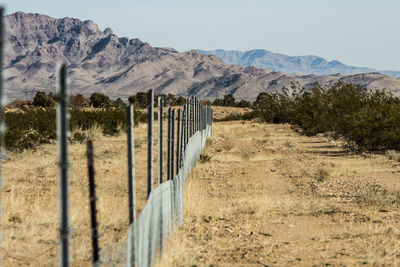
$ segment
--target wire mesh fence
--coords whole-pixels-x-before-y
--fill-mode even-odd
[[[162,251],[165,240],[182,221],[183,211],[183,203],[184,185],[189,173],[195,165],[199,158],[207,138],[211,136],[211,116],[206,116],[212,114],[212,110],[208,107],[201,106],[198,99],[192,98],[185,106],[183,110],[178,109],[178,113],[177,120],[175,120],[175,110],[168,109],[167,166],[167,180],[163,183],[162,174],[162,155],[159,159],[159,184],[154,190],[148,185],[148,200],[139,217],[130,225],[127,243],[127,266],[152,266],[155,255],[158,255]],[[153,117],[153,103],[154,99],[151,89],[149,92],[149,101],[148,152],[153,151],[153,133],[152,129]],[[159,137],[161,138],[158,143],[162,152],[162,110],[163,106],[162,99],[159,99]],[[148,184],[153,184],[152,157],[152,153],[148,153]],[[186,110],[194,110],[194,112],[187,115]],[[186,117],[191,117],[188,124]],[[195,127],[195,131],[190,132]]]
[[[194,97],[188,98],[183,109],[175,109],[168,107],[166,125],[164,125],[164,105],[162,97],[158,99],[158,133],[155,133],[154,120],[154,93],[152,89],[148,93],[148,124],[147,177],[147,201],[138,218],[136,218],[135,176],[134,109],[131,103],[126,108],[127,160],[128,193],[126,203],[128,207],[129,227],[128,235],[125,241],[100,250],[98,239],[99,235],[96,214],[95,171],[93,141],[88,139],[87,148],[90,210],[92,230],[92,245],[93,249],[92,262],[93,266],[105,265],[110,266],[152,266],[156,255],[160,255],[167,238],[182,221],[184,200],[184,186],[186,179],[198,160],[207,139],[212,133],[212,111],[210,107],[201,105],[199,100]],[[57,106],[57,138],[59,189],[59,266],[69,266],[71,257],[70,252],[70,220],[68,212],[70,203],[68,198],[69,176],[70,165],[68,148],[69,126],[68,102],[69,98],[67,78],[67,63],[62,63],[57,70],[57,90],[56,94]],[[3,104],[2,75],[0,75],[0,142],[4,131],[3,120]],[[4,42],[3,31],[3,21],[0,21],[0,68],[2,59]],[[158,151],[158,161],[153,160],[155,151]],[[4,10],[0,7],[0,15],[3,19]],[[1,146],[0,154],[4,151]],[[167,137],[163,137],[166,131]],[[158,177],[154,177],[155,172]]]

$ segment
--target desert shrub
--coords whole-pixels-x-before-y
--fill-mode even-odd
[[[204,154],[200,154],[200,159],[199,159],[201,163],[207,163],[211,161],[211,156],[203,153]]]
[[[400,153],[394,150],[390,150],[386,151],[385,155],[391,160],[398,161],[400,161]]]
[[[6,129],[3,142],[7,150],[20,152],[25,149],[33,148],[41,144],[53,142],[56,138],[56,109],[39,110],[32,109],[25,112],[9,112],[5,113],[5,119]],[[100,127],[104,135],[118,135],[126,126],[126,116],[125,109],[115,109],[97,110],[85,111],[87,110],[72,109],[70,112],[69,128],[71,132],[75,132],[70,141],[82,142],[86,139],[84,132],[96,126]],[[140,122],[145,122],[147,119],[147,115],[135,110],[134,119],[135,117],[135,127]]]
[[[319,169],[318,168],[314,174],[314,178],[319,182],[322,182],[326,180],[329,176],[329,172],[326,170],[322,168]]]
[[[90,103],[93,107],[98,108],[107,108],[111,106],[111,101],[109,97],[103,94],[99,93],[93,93],[90,98]]]
[[[89,100],[84,97],[84,96],[80,94],[76,94],[74,95],[70,95],[70,100],[69,102],[71,107],[75,108],[86,107],[89,105]]]
[[[126,106],[122,99],[121,98],[117,98],[117,99],[112,101],[112,106],[116,108],[122,108]]]
[[[250,108],[252,107],[252,103],[250,101],[244,100],[240,100],[236,105],[237,107],[246,108]]]
[[[32,106],[32,100],[27,100],[15,99],[10,103],[6,105],[6,108],[12,108],[23,109],[28,108]]]
[[[258,113],[257,113],[253,111],[249,111],[251,112],[246,112],[242,114],[237,113],[233,113],[228,115],[223,118],[219,119],[215,119],[213,120],[217,122],[222,121],[233,121],[242,120],[246,120],[248,121],[253,119],[257,117],[258,117]]]
[[[51,101],[46,94],[47,93],[41,92],[37,92],[34,97],[33,100],[33,104],[34,106],[43,107],[47,107],[51,106]]]
[[[83,132],[75,132],[75,134],[74,132],[70,138],[70,142],[75,143],[73,142],[82,143],[89,139],[88,138],[87,134]]]
[[[370,91],[358,85],[338,83],[329,88],[316,84],[308,89],[294,87],[290,90],[286,88],[279,92],[271,93],[260,93],[254,103],[255,113],[266,121],[274,123],[289,123],[300,129],[303,134],[312,136],[321,133],[329,133],[336,138],[342,138],[355,149],[373,151],[391,149],[400,150],[400,144],[400,103],[400,99],[385,91]]]
[[[4,144],[5,148],[12,151],[21,152],[26,149],[34,148],[41,144],[50,143],[51,139],[47,138],[36,131],[32,130],[10,130],[5,132],[4,137]]]

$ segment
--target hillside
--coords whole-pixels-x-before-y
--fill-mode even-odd
[[[121,97],[125,99],[136,92],[154,88],[156,93],[171,93],[181,95],[195,95],[202,98],[216,98],[232,92],[237,99],[255,99],[260,92],[280,90],[284,86],[289,86],[291,82],[297,82],[302,86],[309,86],[316,82],[331,84],[340,80],[356,83],[371,89],[387,89],[396,93],[400,92],[400,80],[376,73],[346,76],[338,75],[289,75],[265,69],[227,64],[214,55],[202,55],[194,50],[180,53],[172,49],[153,47],[138,39],[131,39],[115,35],[111,29],[100,30],[97,24],[91,21],[83,21],[72,18],[52,18],[45,15],[18,12],[7,16],[9,23],[7,38],[9,46],[5,64],[6,74],[5,86],[9,99],[22,98],[31,98],[35,91],[42,90],[48,92],[55,90],[55,73],[56,63],[63,59],[69,63],[69,69],[72,93],[81,93],[87,96],[94,92],[101,92],[113,97]]]
[[[213,54],[217,56],[225,62],[229,64],[234,64],[246,66],[253,66],[259,68],[266,68],[271,70],[290,74],[303,73],[321,75],[326,75],[339,73],[343,75],[349,75],[353,74],[377,72],[395,78],[400,77],[400,71],[392,71],[388,70],[384,71],[363,67],[348,66],[337,60],[328,61],[323,58],[316,56],[290,56],[269,51],[268,50],[258,49],[247,51],[230,51],[219,49],[210,51],[198,50],[201,53],[206,55]]]

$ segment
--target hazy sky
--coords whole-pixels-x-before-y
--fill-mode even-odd
[[[103,29],[110,26],[119,37],[139,38],[153,46],[170,47],[183,51],[197,48],[207,50],[215,49],[246,50],[259,48],[290,55],[318,55],[329,60],[336,59],[350,65],[371,67],[383,70],[387,69],[400,70],[400,0],[230,0],[139,0],[115,0],[111,1],[99,0],[67,0],[63,1],[53,0],[36,1],[32,0],[0,0],[7,9],[7,13],[20,11],[46,14],[53,17],[75,17],[82,20],[91,19]]]

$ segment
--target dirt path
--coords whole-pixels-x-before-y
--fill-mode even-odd
[[[211,155],[211,161],[198,164],[186,186],[184,222],[169,242],[159,266],[294,266],[330,266],[378,265],[400,266],[400,201],[399,186],[400,170],[399,163],[381,155],[355,155],[324,137],[312,138],[301,136],[291,130],[288,125],[270,125],[247,122],[227,122],[214,124],[214,137],[209,140],[204,154]]]

